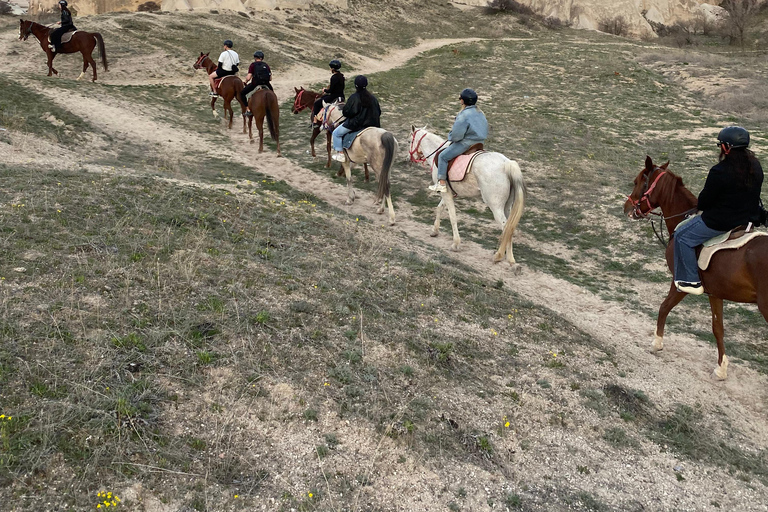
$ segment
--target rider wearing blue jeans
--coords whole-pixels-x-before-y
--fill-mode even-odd
[[[359,131],[368,127],[380,127],[380,120],[381,110],[377,99],[367,90],[368,82],[367,78],[363,75],[358,75],[354,81],[356,92],[351,95],[347,101],[341,113],[345,119],[344,123],[334,129],[332,133],[332,138],[333,146],[338,154],[333,155],[333,159],[342,162],[346,160],[343,151],[343,145],[342,137],[349,133]]]
[[[463,109],[458,113],[448,138],[451,144],[438,155],[438,164],[437,183],[429,187],[430,190],[438,192],[447,192],[446,183],[449,161],[462,154],[473,145],[484,142],[488,134],[488,123],[486,117],[476,106],[478,97],[474,90],[467,88],[460,93],[460,101]]]
[[[763,179],[763,172],[760,164],[751,151],[747,149],[750,139],[748,131],[741,127],[733,126],[722,129],[718,136],[718,145],[720,149],[720,162],[710,170],[703,189],[698,197],[698,209],[703,213],[677,229],[674,234],[674,280],[678,291],[696,295],[701,295],[704,291],[699,275],[695,248],[711,238],[737,227],[751,222],[757,224],[760,219],[760,196]]]

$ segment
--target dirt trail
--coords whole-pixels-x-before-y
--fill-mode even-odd
[[[615,349],[620,363],[634,370],[626,377],[626,386],[645,390],[651,399],[662,407],[672,407],[676,402],[700,403],[709,409],[722,406],[734,428],[749,434],[759,450],[768,447],[768,378],[740,364],[731,364],[727,382],[717,382],[710,376],[716,361],[716,350],[712,346],[687,336],[668,334],[664,351],[655,356],[649,352],[655,323],[646,316],[620,304],[604,301],[587,290],[535,270],[535,262],[523,262],[523,273],[517,276],[505,263],[495,265],[491,263],[492,252],[465,240],[459,253],[450,252],[451,239],[448,222],[444,222],[442,234],[436,238],[429,238],[430,227],[413,220],[409,206],[394,197],[397,222],[391,229],[447,252],[453,257],[478,270],[489,280],[502,280],[508,288],[533,303],[547,308],[592,336],[604,346]],[[157,143],[163,152],[178,152],[180,147],[204,147],[202,137],[177,126],[164,125],[140,110],[120,108],[119,102],[108,102],[71,92],[65,98],[43,91],[52,101],[85,117],[87,121],[127,140]],[[268,151],[261,155],[236,128],[230,132],[234,144],[241,146],[232,158],[276,179],[283,180],[296,189],[312,194],[354,216],[364,216],[373,220],[371,229],[381,229],[387,219],[374,215],[373,194],[356,189],[357,199],[353,205],[345,207],[346,185],[316,174]],[[403,64],[421,52],[441,46],[478,39],[442,39],[425,41],[416,47],[394,52],[381,61],[371,61],[365,72],[383,71]],[[328,74],[323,70],[305,67],[284,73],[274,82],[280,98],[292,97],[292,85],[324,80]],[[402,160],[395,162],[392,177],[394,181],[405,164]],[[666,283],[657,287],[659,302],[666,291]],[[155,133],[171,134],[159,140],[154,137]],[[119,171],[103,168],[102,172],[114,173]],[[21,153],[15,161],[23,160]],[[459,201],[459,209],[466,207]],[[401,150],[406,141],[400,141]]]

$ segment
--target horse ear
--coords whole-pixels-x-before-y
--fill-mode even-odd
[[[653,162],[650,156],[646,156],[645,164],[645,168],[646,170],[651,171],[653,170]]]
[[[671,161],[668,161],[661,166],[660,167],[661,169],[665,169],[666,170],[670,162]]]
[[[415,132],[416,130],[416,129],[414,125],[411,125],[412,132]]]

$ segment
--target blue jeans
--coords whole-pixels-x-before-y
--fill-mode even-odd
[[[710,229],[704,222],[699,215],[674,232],[674,280],[679,281],[694,282],[692,283],[700,282],[697,259],[695,252],[695,248],[711,238],[726,232]]]
[[[332,141],[334,150],[339,151],[339,152],[343,150],[343,145],[342,140],[343,136],[353,131],[346,127],[342,124],[334,129],[332,133]]]
[[[438,159],[438,171],[437,176],[438,180],[447,180],[448,165],[449,161],[465,152],[471,146],[478,141],[469,141],[463,140],[461,141],[451,143],[448,147],[439,154]]]

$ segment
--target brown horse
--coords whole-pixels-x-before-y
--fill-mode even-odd
[[[240,94],[244,87],[242,80],[233,74],[222,78],[218,84],[216,93],[223,98],[224,104],[224,117],[226,121],[229,112],[228,129],[232,128],[234,113],[231,104],[233,99],[237,99],[241,106],[241,114],[243,117],[243,133],[246,133],[246,121],[245,116],[246,106],[242,101]],[[204,69],[208,76],[218,67],[209,57],[209,53],[202,54],[202,51],[193,66],[194,69]],[[215,104],[218,97],[214,96],[211,99],[211,107],[214,118],[219,116],[215,108]]]
[[[712,316],[712,329],[717,342],[718,354],[718,365],[714,372],[717,378],[722,380],[726,378],[728,361],[724,350],[723,300],[744,303],[756,303],[764,318],[768,321],[768,237],[757,237],[739,249],[720,250],[714,254],[707,269],[700,272],[704,289],[708,293]],[[683,185],[682,180],[667,169],[669,162],[659,166],[654,165],[651,158],[647,156],[644,169],[635,177],[633,190],[624,206],[624,213],[633,219],[645,219],[654,208],[659,207],[671,239],[677,225],[684,219],[686,214],[697,211],[697,198]],[[663,349],[663,337],[665,322],[669,312],[688,294],[678,291],[673,281],[667,296],[660,306],[655,337],[652,347],[654,352]],[[670,271],[674,270],[674,243],[668,243],[666,250],[666,260]]]
[[[70,41],[61,45],[59,51],[53,53],[49,47],[49,35],[53,29],[32,21],[20,19],[19,40],[26,41],[31,33],[36,37],[47,56],[48,76],[58,75],[58,71],[52,67],[52,62],[56,55],[81,52],[83,59],[83,69],[77,80],[81,80],[90,64],[93,74],[93,82],[97,79],[96,64],[92,57],[92,52],[97,46],[105,72],[108,68],[104,42],[100,33],[91,33],[79,30],[74,33]]]
[[[315,146],[315,141],[319,134],[324,128],[316,124],[311,114],[314,103],[322,94],[313,91],[307,90],[302,87],[298,89],[294,87],[295,95],[292,111],[293,114],[297,114],[305,109],[310,108],[310,122],[313,126],[313,131],[310,139],[311,151],[311,156],[316,157]],[[325,167],[329,169],[331,165],[332,145],[332,132],[326,131],[326,138],[327,160]],[[364,163],[364,181],[368,182],[370,178],[368,164]],[[337,176],[342,176],[344,173],[344,168],[340,166]]]
[[[277,143],[277,155],[281,156],[279,140],[279,104],[275,93],[269,89],[265,87],[256,89],[249,99],[248,106],[253,115],[248,118],[248,132],[251,143],[254,142],[252,134],[252,124],[255,119],[259,133],[259,153],[263,152],[263,143],[264,139],[263,130],[263,121],[266,116],[269,131],[272,138]]]

